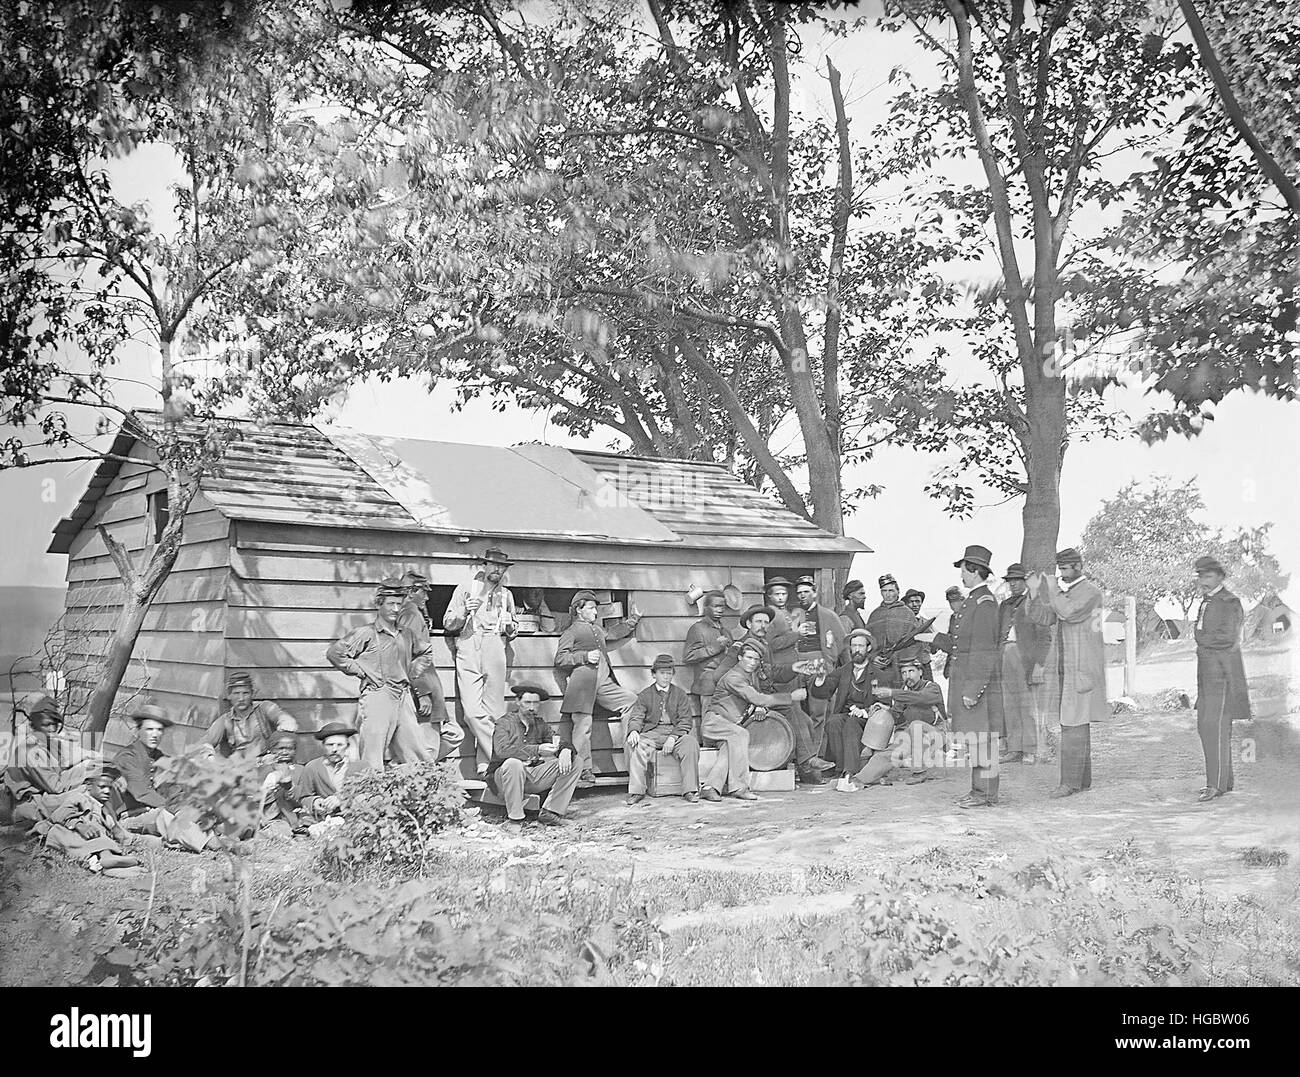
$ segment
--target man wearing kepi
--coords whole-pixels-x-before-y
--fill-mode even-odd
[[[591,735],[594,712],[597,704],[625,719],[636,698],[632,692],[619,684],[614,676],[608,654],[610,643],[618,646],[633,638],[640,616],[633,607],[626,619],[607,630],[599,622],[599,601],[593,591],[581,590],[571,599],[570,612],[575,619],[559,638],[554,662],[557,678],[565,690],[560,712],[569,716],[572,723],[574,746],[580,771],[578,788],[589,788],[595,784],[591,752]]]
[[[235,672],[228,677],[226,696],[232,706],[217,717],[201,740],[226,758],[236,754],[246,758],[258,758],[270,752],[270,742],[279,730],[294,732],[298,729],[296,720],[271,700],[255,700],[251,676],[245,672]]]
[[[691,697],[698,710],[711,698],[719,666],[726,658],[733,639],[730,631],[721,622],[726,609],[726,600],[722,591],[712,590],[703,595],[703,617],[692,625],[688,630],[684,646],[682,661],[691,671]]]
[[[1109,717],[1106,688],[1104,638],[1103,634],[1104,596],[1100,587],[1084,575],[1082,556],[1076,548],[1065,548],[1056,555],[1060,584],[1054,575],[1041,575],[1035,601],[1047,610],[1049,622],[1055,625],[1054,657],[1049,651],[1047,677],[1054,681],[1050,698],[1059,701],[1060,743],[1060,785],[1049,796],[1055,799],[1072,795],[1091,787],[1090,723]]]
[[[998,683],[1002,696],[1002,734],[1004,750],[999,763],[1034,763],[1038,748],[1036,706],[1031,685],[1042,676],[1043,649],[1040,643],[1041,630],[1029,619],[1027,573],[1022,563],[1012,563],[1003,578],[1011,592],[1000,605],[1000,663]]]
[[[997,803],[999,788],[998,763],[999,754],[995,723],[999,721],[1000,699],[995,708],[990,687],[996,688],[995,671],[998,660],[999,609],[987,583],[992,574],[990,550],[978,545],[969,545],[954,566],[960,569],[967,595],[950,629],[949,696],[948,711],[954,734],[967,744],[972,771],[970,791],[956,803],[959,807],[968,809],[991,807]]]
[[[423,732],[430,755],[448,753],[459,746],[463,740],[463,731],[448,715],[445,696],[436,666],[431,662],[422,674],[412,679],[412,692],[421,724],[429,727]],[[409,570],[402,578],[402,582],[407,588],[407,599],[398,623],[418,642],[427,642],[432,648],[432,627],[428,612],[429,579],[422,574]]]
[[[898,687],[902,683],[893,651],[898,644],[917,631],[919,622],[915,613],[901,600],[899,585],[890,573],[879,577],[878,583],[881,595],[881,602],[868,617],[866,628],[871,634],[876,646],[873,662],[876,667],[877,679],[882,686]]]
[[[552,826],[561,824],[578,782],[580,771],[573,745],[553,735],[540,714],[540,703],[550,698],[550,694],[538,685],[522,684],[511,689],[517,700],[496,724],[493,739],[493,758],[487,774],[505,803],[508,823],[524,823],[524,800],[527,795],[547,794],[538,816],[539,823]]]
[[[661,654],[655,658],[651,668],[653,682],[639,693],[628,715],[625,750],[629,774],[628,805],[635,805],[645,799],[648,762],[656,752],[663,751],[673,755],[681,765],[684,799],[691,803],[699,800],[699,744],[694,735],[694,714],[689,696],[673,682],[675,666],[671,655]]]
[[[391,740],[394,752],[405,762],[426,761],[430,758],[418,726],[414,701],[410,690],[411,676],[423,673],[431,661],[428,639],[417,641],[398,625],[408,591],[399,578],[389,578],[380,585],[376,595],[377,615],[372,623],[359,627],[330,645],[326,653],[330,664],[361,681],[358,703],[361,763],[366,769],[383,770],[385,750]]]
[[[492,547],[485,551],[470,582],[456,586],[443,619],[443,628],[455,638],[456,685],[464,719],[476,741],[478,774],[486,773],[492,753],[494,723],[504,714],[508,663],[507,644],[517,633],[516,609],[512,593],[504,584],[505,574],[512,563],[501,549]]]
[[[1226,572],[1218,559],[1204,555],[1194,563],[1198,583],[1203,593],[1194,628],[1197,651],[1197,724],[1205,760],[1206,784],[1197,797],[1199,803],[1215,799],[1232,790],[1234,782],[1231,754],[1231,730],[1233,720],[1249,720],[1252,715],[1240,645],[1244,615],[1243,607],[1237,596],[1224,587]]]

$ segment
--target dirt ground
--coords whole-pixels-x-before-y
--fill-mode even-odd
[[[839,793],[830,785],[762,795],[758,802],[686,803],[677,798],[651,799],[629,809],[622,789],[600,789],[578,796],[564,828],[529,826],[518,836],[498,825],[501,810],[488,808],[467,830],[436,837],[433,850],[500,864],[575,861],[594,874],[645,877],[718,872],[792,875],[792,895],[685,915],[681,925],[753,915],[780,915],[835,909],[852,904],[854,889],[801,895],[800,877],[814,869],[843,868],[853,874],[939,847],[996,860],[1003,855],[1057,855],[1088,864],[1132,840],[1150,865],[1184,871],[1220,898],[1274,888],[1283,867],[1247,867],[1241,855],[1252,846],[1285,853],[1292,867],[1300,862],[1300,715],[1282,707],[1234,728],[1236,791],[1207,805],[1195,802],[1204,774],[1194,712],[1133,711],[1093,727],[1093,789],[1069,798],[1049,801],[1047,794],[1058,784],[1054,763],[1004,766],[999,806],[992,810],[962,811],[954,803],[969,788],[969,770],[951,769],[922,784],[875,787],[856,793]],[[10,911],[43,902],[91,902],[124,907],[147,900],[152,879],[106,880],[48,856],[32,857],[12,832],[0,832],[0,874]],[[314,884],[317,842],[284,838],[254,842],[259,889],[267,893]],[[224,871],[222,857],[155,850],[159,888],[200,890],[205,873]],[[34,957],[24,939],[14,938],[0,923],[0,982],[13,982]]]

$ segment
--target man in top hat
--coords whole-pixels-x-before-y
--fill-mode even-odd
[[[703,616],[688,629],[683,651],[682,663],[690,668],[692,677],[690,690],[691,700],[697,711],[701,708],[702,702],[711,697],[719,665],[725,660],[733,641],[732,633],[725,626],[722,619],[727,608],[723,591],[711,590],[702,595]]]
[[[766,709],[801,702],[807,697],[806,689],[798,688],[788,693],[763,693],[755,684],[760,664],[766,656],[764,646],[755,640],[747,638],[740,642],[736,665],[718,677],[713,695],[706,705],[701,722],[701,733],[706,742],[718,743],[720,749],[717,763],[710,774],[700,776],[705,787],[742,800],[758,800],[758,796],[750,790],[749,733],[740,723],[751,713],[758,720],[766,719]],[[711,800],[706,790],[702,788],[702,795]]]
[[[303,816],[303,807],[296,795],[296,785],[302,768],[297,762],[297,734],[286,730],[273,734],[269,744],[270,756],[263,779],[263,800],[261,826],[266,828],[278,820],[283,820],[295,836],[306,835],[308,822]]]
[[[505,802],[507,823],[519,825],[524,822],[525,796],[547,794],[539,809],[538,822],[550,826],[561,825],[582,772],[574,745],[553,734],[540,713],[540,704],[552,697],[544,688],[529,683],[512,687],[516,700],[494,727],[493,757],[487,776]]]
[[[1047,701],[1046,721],[1056,718],[1060,725],[1060,785],[1048,796],[1060,799],[1091,787],[1090,723],[1109,717],[1103,629],[1104,595],[1100,587],[1084,575],[1082,554],[1075,548],[1065,548],[1056,555],[1059,585],[1056,576],[1039,574],[1029,583],[1038,587],[1029,612],[1040,625],[1053,628],[1053,639],[1046,652],[1043,698]]]
[[[899,687],[901,683],[895,652],[900,643],[917,632],[920,626],[919,618],[902,600],[898,583],[892,574],[883,574],[878,581],[882,601],[868,616],[866,627],[872,636],[876,647],[873,660],[877,670],[877,681],[884,686]]]
[[[866,601],[866,593],[865,586],[861,580],[851,580],[843,587],[842,594],[844,605],[841,616],[846,633],[856,630],[866,629],[866,621],[863,615]]]
[[[978,545],[970,545],[954,564],[960,571],[967,595],[950,631],[949,692],[948,711],[955,736],[967,744],[972,774],[970,791],[956,803],[962,808],[985,808],[997,804],[999,788],[997,730],[1001,721],[1001,702],[995,679],[999,657],[999,606],[987,583],[992,574],[990,550]]]
[[[41,696],[27,707],[27,729],[23,738],[14,744],[4,775],[4,784],[14,799],[13,824],[19,826],[30,826],[42,818],[46,800],[80,788],[87,776],[98,764],[97,758],[84,756],[77,749],[77,745],[63,735],[64,719],[56,703],[47,696]]]
[[[645,800],[647,767],[651,758],[660,751],[670,754],[679,762],[682,771],[683,797],[688,803],[699,800],[699,744],[694,733],[694,713],[690,697],[674,683],[675,665],[671,655],[659,654],[651,665],[652,683],[640,692],[629,712],[624,742],[629,774],[629,807]],[[720,799],[715,790],[709,799]]]
[[[463,741],[464,733],[450,717],[446,705],[445,695],[436,665],[431,661],[425,670],[412,678],[411,687],[417,710],[417,714],[430,756],[436,759],[455,750]],[[408,570],[400,580],[407,589],[407,600],[397,623],[419,643],[427,642],[432,653],[432,624],[428,611],[429,579],[421,573]]]
[[[571,601],[570,612],[574,620],[559,638],[554,663],[557,679],[564,690],[560,713],[570,716],[580,772],[578,788],[590,788],[595,782],[591,752],[591,730],[596,705],[619,715],[623,721],[636,699],[633,693],[619,684],[613,673],[608,653],[610,645],[619,646],[633,638],[640,616],[633,606],[627,618],[607,630],[599,621],[599,602],[594,592],[583,590],[577,592]]]
[[[343,814],[341,792],[353,767],[348,758],[349,739],[359,732],[344,723],[329,723],[315,732],[314,737],[321,743],[324,754],[311,760],[300,768],[295,777],[292,796],[301,806],[302,813],[309,819],[317,821]]]
[[[237,753],[248,758],[256,758],[268,753],[271,737],[279,730],[297,731],[297,721],[275,703],[268,700],[255,701],[251,676],[245,672],[234,672],[227,678],[226,697],[230,703],[230,708],[220,714],[201,739],[225,758]]]
[[[198,852],[220,847],[217,839],[198,826],[199,812],[191,806],[183,806],[171,811],[172,787],[158,785],[156,772],[160,761],[166,757],[159,747],[163,735],[174,723],[161,708],[148,702],[136,706],[130,717],[135,727],[135,739],[111,761],[120,774],[123,809],[120,815],[122,826],[129,831],[159,836],[167,842]]]
[[[430,757],[420,730],[410,687],[413,677],[423,674],[432,661],[428,639],[416,640],[398,625],[406,601],[408,591],[399,578],[388,578],[380,586],[376,594],[376,616],[371,623],[356,628],[329,646],[325,655],[331,664],[360,681],[358,712],[361,763],[366,769],[383,770],[385,753],[391,741],[394,752],[405,762],[427,761]]]
[[[1197,558],[1194,567],[1203,596],[1198,609],[1194,631],[1197,653],[1197,722],[1206,768],[1206,783],[1196,799],[1201,803],[1214,799],[1233,789],[1234,781],[1231,753],[1231,730],[1233,720],[1250,720],[1252,715],[1240,645],[1245,614],[1240,600],[1223,585],[1228,572],[1212,555]]]
[[[1003,578],[1011,593],[1000,604],[1000,654],[998,682],[1002,697],[1003,719],[1001,733],[1004,749],[999,761],[1003,764],[1035,761],[1038,748],[1038,719],[1033,687],[1042,677],[1042,665],[1046,652],[1045,632],[1029,618],[1028,575],[1022,563],[1012,563]]]
[[[778,666],[791,664],[798,659],[797,650],[800,636],[796,628],[796,621],[802,617],[802,611],[789,605],[794,586],[788,579],[777,575],[765,583],[765,605],[775,611],[767,632],[767,644],[772,662]]]
[[[854,629],[848,636],[848,662],[819,674],[811,681],[810,692],[815,699],[827,701],[826,738],[837,773],[841,776],[851,775],[859,770],[863,731],[869,709],[876,700],[875,694],[877,675],[871,659],[875,646],[871,633],[865,629]]]
[[[506,573],[512,563],[501,549],[491,546],[483,554],[471,581],[456,587],[443,619],[443,627],[454,641],[457,693],[464,720],[476,741],[478,774],[485,774],[491,757],[495,723],[505,712],[506,685],[510,663],[508,644],[518,632],[515,598],[504,583]]]

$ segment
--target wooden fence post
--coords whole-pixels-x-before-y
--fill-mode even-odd
[[[1128,594],[1125,598],[1125,647],[1124,692],[1126,696],[1132,697],[1136,690],[1137,638],[1136,598]]]

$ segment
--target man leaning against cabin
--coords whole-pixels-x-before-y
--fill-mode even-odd
[[[353,769],[347,757],[350,738],[358,731],[342,723],[330,723],[315,732],[314,737],[321,743],[324,754],[311,760],[298,771],[291,798],[300,804],[302,812],[312,820],[317,821],[342,814],[342,792],[346,781]]]
[[[490,546],[481,556],[471,581],[455,588],[443,620],[443,628],[454,640],[457,692],[465,721],[476,742],[477,773],[481,776],[486,773],[492,756],[495,724],[505,713],[506,684],[509,671],[508,643],[519,631],[513,593],[503,584],[506,574],[512,563],[502,549]]]
[[[1220,797],[1234,788],[1234,780],[1231,753],[1231,733],[1233,720],[1249,720],[1252,715],[1243,660],[1240,647],[1244,615],[1243,607],[1237,596],[1225,588],[1226,570],[1215,557],[1204,556],[1196,560],[1194,568],[1203,596],[1197,614],[1194,631],[1197,655],[1197,724],[1205,762],[1206,784],[1197,797],[1198,802],[1206,802]]]
[[[169,807],[171,793],[168,788],[157,784],[156,771],[159,761],[166,757],[159,747],[164,731],[174,724],[161,708],[151,704],[143,704],[136,707],[130,718],[135,726],[135,740],[118,753],[112,762],[119,772],[124,786],[121,823],[125,830],[159,836],[166,841],[197,852],[220,847],[217,839],[198,827],[198,811],[188,806],[180,806],[174,813]]]
[[[702,595],[703,616],[688,629],[683,650],[682,663],[691,670],[691,697],[697,709],[701,709],[704,702],[711,698],[719,667],[724,661],[733,642],[732,633],[724,625],[722,619],[727,608],[724,593],[719,590],[711,590]]]
[[[628,714],[625,750],[629,774],[629,795],[626,802],[629,806],[640,803],[646,796],[647,767],[652,757],[661,751],[672,755],[680,763],[683,788],[682,796],[688,803],[699,800],[699,744],[694,733],[694,713],[689,695],[674,683],[675,664],[671,655],[659,654],[651,665],[652,683],[639,693]]]
[[[422,674],[413,677],[411,687],[421,725],[428,718],[427,745],[431,756],[449,754],[463,742],[464,733],[448,714],[445,695],[436,666],[431,661]],[[400,580],[407,589],[407,600],[397,623],[418,642],[427,642],[432,649],[432,626],[428,611],[430,580],[419,572],[407,571]]]
[[[398,624],[408,593],[399,578],[385,579],[376,592],[376,616],[372,623],[357,628],[330,645],[325,653],[331,665],[360,680],[358,723],[361,762],[365,768],[382,771],[389,741],[404,762],[426,761],[430,758],[421,735],[410,687],[412,676],[423,672],[431,660],[428,640],[416,640]]]
[[[610,629],[605,629],[599,622],[599,601],[592,591],[580,590],[571,599],[570,612],[574,619],[558,640],[554,666],[564,693],[560,711],[569,716],[572,723],[574,746],[580,771],[578,788],[589,788],[595,784],[591,752],[591,736],[593,717],[596,704],[618,714],[623,721],[637,697],[619,684],[612,671],[608,653],[610,645],[619,646],[633,638],[640,616],[633,605],[628,617]]]
[[[255,701],[252,678],[247,672],[234,672],[227,679],[226,695],[231,707],[219,715],[200,740],[225,758],[237,754],[250,758],[258,758],[270,751],[270,742],[276,732],[282,730],[293,732],[298,728],[296,720],[274,702],[267,700]]]
[[[581,774],[573,745],[551,734],[550,728],[540,714],[540,703],[551,698],[545,688],[525,683],[511,689],[516,698],[496,725],[493,737],[493,756],[487,775],[505,804],[507,823],[517,825],[525,823],[524,802],[526,796],[546,794],[538,815],[538,823],[549,826],[561,825]]]

